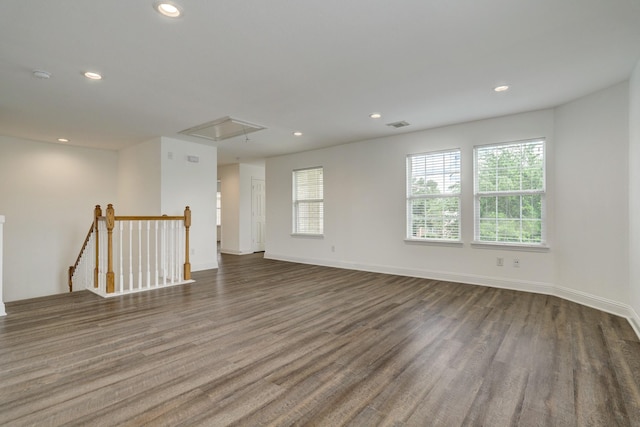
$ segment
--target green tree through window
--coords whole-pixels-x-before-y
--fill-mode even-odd
[[[503,144],[475,147],[475,199],[476,203],[475,214],[476,218],[475,239],[481,242],[493,242],[523,244],[544,244],[545,162],[545,141],[541,139]]]
[[[407,159],[407,238],[412,239],[435,240],[449,240],[456,241],[460,240],[460,150],[455,150],[409,155]]]

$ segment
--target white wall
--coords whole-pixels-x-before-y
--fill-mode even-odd
[[[540,291],[549,291],[553,282],[553,252],[510,251],[502,249],[472,248],[469,244],[473,239],[473,147],[477,145],[542,137],[547,137],[547,152],[553,153],[555,142],[553,132],[554,110],[540,111],[469,123],[344,145],[326,149],[266,159],[268,237],[265,257],[271,258],[359,269]],[[406,154],[460,147],[462,156],[462,246],[427,245],[405,242]],[[323,239],[292,236],[291,170],[314,166],[324,166],[325,232]],[[553,245],[554,215],[553,158],[550,153],[548,174],[551,183],[548,187],[549,243]],[[505,267],[496,266],[496,257],[505,257]],[[520,268],[513,268],[512,258],[520,259]]]
[[[265,179],[265,167],[260,165],[242,164],[223,165],[220,169],[219,178],[221,185],[222,224],[221,229],[221,252],[223,253],[239,255],[253,253],[252,230],[252,179]]]
[[[192,212],[192,225],[190,231],[190,259],[192,271],[217,268],[216,201],[217,183],[217,148],[206,145],[162,137],[161,146],[161,213],[169,215],[182,215],[187,204]],[[188,161],[188,156],[197,157],[197,162]]]
[[[221,228],[220,249],[222,253],[239,254],[239,243],[240,215],[239,211],[240,207],[240,177],[239,164],[220,166],[218,177],[221,187]]]
[[[97,204],[105,205],[117,199],[117,152],[88,149],[0,136],[0,211],[6,218],[4,230],[4,300],[11,301],[68,291],[67,278],[68,267],[74,263],[93,218],[93,207]]]
[[[640,332],[640,60],[636,66],[630,80],[629,139],[629,216],[630,223],[629,232],[629,255],[630,259],[629,267],[630,304],[634,312],[636,330]]]
[[[556,285],[610,300],[621,302],[628,302],[628,189],[628,84],[625,82],[574,101],[556,109],[556,150],[557,178],[554,184],[556,191],[556,215],[557,235],[554,250],[556,261]]]
[[[117,215],[161,215],[161,142],[160,137],[134,146],[120,150],[118,154],[118,200],[115,206]]]

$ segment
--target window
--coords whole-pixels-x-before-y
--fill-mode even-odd
[[[323,167],[312,168],[293,171],[293,234],[319,235],[323,234]]]
[[[545,139],[537,139],[510,143],[481,146],[474,148],[475,190],[475,241],[480,242],[534,245],[545,245]]]
[[[407,238],[412,239],[460,241],[460,149],[455,150],[409,155],[407,159]]]
[[[221,224],[221,193],[219,190],[217,193],[217,225],[220,226]]]

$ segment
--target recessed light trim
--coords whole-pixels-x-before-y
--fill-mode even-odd
[[[299,131],[297,131],[293,132],[293,135],[296,136],[302,136],[303,134],[303,133]]]
[[[65,138],[58,138],[57,140],[58,142],[67,143],[69,142],[69,139]]]
[[[182,16],[182,7],[174,2],[172,1],[157,1],[152,5],[156,11],[164,16],[172,18],[177,18]]]
[[[501,86],[496,86],[494,89],[495,92],[504,92],[510,89],[509,85],[499,85]]]
[[[103,78],[101,74],[95,72],[87,71],[88,72],[84,72],[84,76],[89,79],[94,80],[100,80]]]
[[[370,118],[374,119],[378,119],[382,117],[381,113],[375,112],[369,115]]]

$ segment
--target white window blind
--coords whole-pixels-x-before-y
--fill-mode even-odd
[[[544,245],[545,238],[545,139],[537,139],[516,142],[475,147],[474,152],[475,175],[474,180],[475,206],[475,240],[479,242],[489,242],[534,245]]]
[[[220,226],[221,224],[221,193],[219,190],[217,193],[217,225]]]
[[[407,155],[407,239],[460,241],[460,149],[445,151]]]
[[[294,234],[323,235],[323,216],[324,212],[323,191],[323,167],[316,167],[307,169],[297,170],[293,170],[293,214]]]

